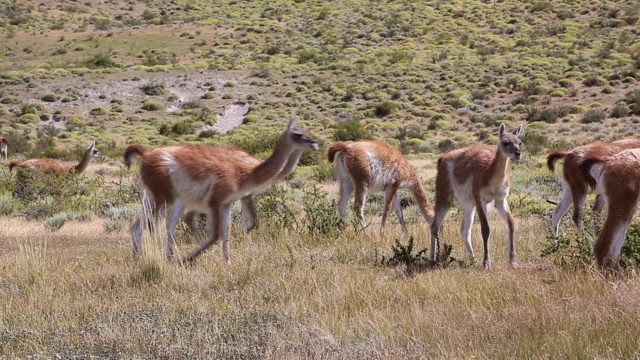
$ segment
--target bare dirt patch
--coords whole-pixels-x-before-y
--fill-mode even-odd
[[[126,118],[135,114],[154,114],[141,109],[144,101],[158,101],[164,105],[159,116],[166,117],[166,113],[175,113],[181,110],[186,102],[197,102],[201,106],[205,106],[218,114],[216,125],[207,127],[212,130],[224,133],[241,124],[244,115],[248,112],[249,104],[244,101],[239,101],[255,90],[244,74],[236,72],[217,72],[188,70],[162,73],[152,73],[141,71],[129,71],[125,73],[105,74],[92,74],[54,79],[34,80],[33,84],[23,84],[14,86],[9,89],[11,96],[22,99],[27,103],[43,103],[46,111],[53,114],[48,120],[40,122],[39,126],[53,126],[60,129],[66,129],[66,122],[71,115],[81,115],[89,119],[97,119],[90,111],[98,106],[111,110],[114,102],[118,102],[122,105],[121,116]],[[162,84],[167,90],[165,94],[155,96],[145,95],[140,88],[148,84]],[[45,94],[56,93],[61,100],[50,103],[44,103],[40,100]],[[11,113],[19,114],[21,104],[11,104],[6,107]],[[204,93],[213,93],[214,97],[203,99]]]

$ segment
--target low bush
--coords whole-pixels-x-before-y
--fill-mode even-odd
[[[19,117],[18,119],[18,123],[23,124],[36,124],[39,122],[39,118],[37,115],[28,113],[30,114],[25,114]]]
[[[622,105],[616,105],[611,111],[610,116],[613,118],[622,118],[627,116],[631,111],[632,110],[628,107],[630,106]]]
[[[464,263],[456,259],[451,256],[452,249],[452,245],[444,244],[436,253],[436,260],[430,261],[427,254],[430,249],[424,248],[414,252],[414,240],[411,236],[408,241],[407,245],[403,245],[399,240],[396,240],[394,245],[392,245],[392,255],[389,257],[382,256],[379,264],[383,266],[404,266],[404,270],[407,275],[411,275],[415,273],[425,271],[425,270],[446,268],[453,264],[463,265]]]
[[[42,96],[41,100],[47,102],[55,102],[59,100],[59,95],[54,93],[50,93],[43,96]]]
[[[606,116],[606,115],[602,109],[598,108],[594,108],[587,110],[587,111],[581,120],[581,122],[585,124],[596,123],[601,123],[605,120]]]
[[[143,110],[150,111],[156,111],[164,109],[164,104],[160,102],[147,100],[143,103],[142,108]]]
[[[340,141],[352,141],[372,138],[371,132],[364,128],[363,124],[359,120],[353,119],[342,122],[337,123],[334,128],[334,139]]]
[[[398,104],[394,102],[390,101],[385,101],[381,103],[380,103],[375,106],[375,115],[379,117],[384,117],[389,115],[393,112],[398,108]]]
[[[109,110],[104,107],[94,107],[96,108],[92,108],[89,112],[90,115],[96,116],[105,115],[109,113]]]
[[[167,92],[167,88],[164,84],[152,83],[148,83],[141,86],[140,87],[144,94],[152,96],[156,96],[165,94]]]
[[[111,68],[117,68],[121,66],[118,64],[109,57],[109,55],[103,54],[98,54],[82,61],[78,65],[78,67],[85,67],[90,69]]]

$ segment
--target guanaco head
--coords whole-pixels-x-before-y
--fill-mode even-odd
[[[95,146],[95,140],[94,142],[90,142],[86,150],[85,149],[85,154],[89,155],[91,159],[92,158],[94,157],[98,158],[102,157],[101,153],[99,152]]]
[[[508,158],[511,158],[517,161],[519,161],[521,157],[521,153],[520,149],[521,141],[519,138],[522,132],[522,123],[511,133],[506,133],[506,126],[504,123],[500,125],[499,132],[500,143],[499,144],[499,150],[502,155]]]
[[[298,150],[320,150],[316,140],[307,134],[304,130],[297,127],[297,120],[291,120],[283,136],[291,147]]]

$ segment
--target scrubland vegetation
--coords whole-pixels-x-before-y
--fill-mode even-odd
[[[550,200],[560,196],[560,173],[550,174],[542,161],[547,152],[590,142],[636,136],[640,120],[639,5],[626,1],[321,1],[61,1],[45,2],[0,0],[0,134],[9,140],[9,161],[43,156],[77,162],[88,141],[94,141],[105,158],[94,162],[82,176],[23,179],[3,165],[0,183],[0,358],[102,357],[127,358],[634,358],[640,353],[640,278],[637,273],[640,250],[640,225],[632,224],[623,253],[624,274],[606,277],[593,269],[591,224],[601,221],[588,212],[584,230],[577,230],[566,215],[557,246],[550,243]],[[474,143],[495,144],[500,123],[510,128],[525,123],[524,160],[514,165],[510,204],[516,220],[517,268],[508,267],[505,225],[495,212],[490,212],[492,269],[484,271],[467,259],[459,232],[461,213],[452,210],[444,224],[438,267],[427,265],[424,256],[430,232],[414,206],[404,209],[411,237],[404,236],[393,216],[384,237],[363,234],[351,219],[338,219],[333,171],[324,151],[331,140],[379,139],[398,147],[416,167],[429,196],[433,198],[436,157],[450,150]],[[124,170],[121,160],[125,144],[138,143],[151,147],[187,143],[236,146],[260,158],[268,157],[286,120],[295,117],[320,143],[321,151],[304,155],[294,175],[256,198],[260,225],[249,240],[243,233],[239,208],[233,209],[232,265],[224,266],[217,246],[191,266],[164,259],[164,223],[146,237],[143,260],[133,262],[128,229],[139,207],[136,170]],[[371,230],[379,227],[382,195],[372,195],[365,211]],[[180,227],[178,252],[184,255],[196,246],[191,234]],[[224,134],[217,131],[233,112],[239,125]],[[476,252],[482,247],[477,223],[473,235]]]

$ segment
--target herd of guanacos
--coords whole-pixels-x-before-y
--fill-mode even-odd
[[[488,207],[492,202],[508,226],[508,255],[510,264],[515,265],[514,220],[507,201],[510,185],[510,161],[520,161],[522,124],[510,133],[505,124],[500,124],[497,145],[476,144],[451,151],[438,158],[435,185],[435,204],[431,205],[416,171],[396,148],[378,141],[364,140],[349,143],[333,142],[328,149],[328,160],[336,163],[336,172],[340,187],[339,214],[345,218],[350,196],[355,192],[354,211],[365,233],[364,206],[367,194],[384,191],[383,209],[380,233],[384,232],[387,214],[392,206],[403,232],[408,233],[396,190],[405,189],[409,191],[431,229],[430,261],[435,261],[439,230],[455,198],[462,212],[461,234],[470,258],[474,257],[471,241],[471,230],[476,214],[480,221],[484,248],[483,266],[490,269]],[[217,240],[222,239],[223,261],[230,264],[228,245],[232,203],[240,201],[245,230],[248,236],[258,220],[252,197],[293,172],[303,152],[319,150],[318,143],[292,120],[281,135],[270,157],[262,162],[240,149],[202,145],[176,145],[149,150],[140,144],[129,145],[124,152],[124,164],[130,168],[134,156],[139,156],[140,188],[142,195],[142,208],[130,230],[133,238],[133,255],[136,260],[140,256],[143,225],[151,218],[157,221],[170,205],[171,212],[167,220],[167,257],[172,258],[175,244],[174,230],[186,209],[185,221],[196,237],[201,238],[195,223],[195,214],[207,214],[208,238],[183,259],[191,262]],[[583,209],[589,189],[595,189],[594,211],[607,210],[605,222],[594,246],[594,252],[599,269],[610,267],[617,270],[622,245],[640,199],[640,138],[630,138],[607,142],[598,141],[569,150],[551,152],[547,157],[548,168],[553,172],[556,161],[563,159],[563,194],[552,215],[552,232],[557,236],[561,217],[573,205],[573,220],[576,226],[581,227]],[[93,158],[102,156],[91,141],[82,160],[75,166],[68,166],[55,159],[33,159],[11,162],[9,166],[47,174],[82,173]],[[0,136],[0,157],[7,159],[8,140]]]

